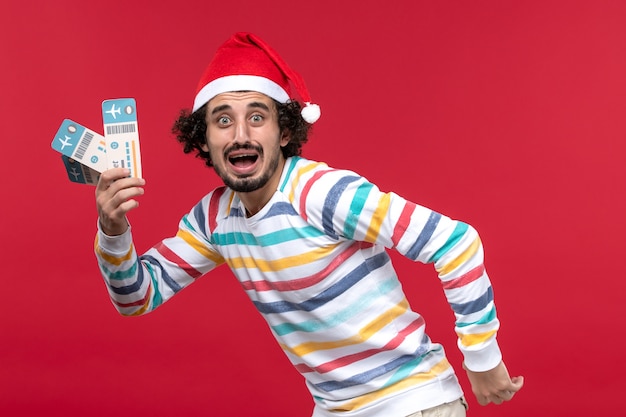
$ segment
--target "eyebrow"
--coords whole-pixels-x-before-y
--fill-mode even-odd
[[[260,102],[252,102],[247,105],[248,108],[258,108],[263,109],[267,111],[270,111],[269,107],[264,103]],[[229,104],[226,104],[215,107],[211,112],[211,116],[219,112],[232,109],[232,108]]]

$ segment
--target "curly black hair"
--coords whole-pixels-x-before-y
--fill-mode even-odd
[[[212,167],[213,163],[209,152],[202,149],[206,142],[206,110],[207,106],[206,104],[193,113],[184,108],[180,113],[172,128],[172,133],[176,135],[176,139],[183,145],[183,152],[187,154],[196,151],[196,157],[204,159],[207,166]],[[290,132],[290,140],[288,144],[281,148],[284,158],[292,156],[301,155],[302,147],[308,140],[308,135],[311,125],[304,121],[301,115],[301,105],[296,101],[290,101],[284,104],[276,101],[275,102],[278,113],[278,122],[281,133],[286,129]]]

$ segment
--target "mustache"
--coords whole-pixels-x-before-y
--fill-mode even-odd
[[[244,149],[245,150],[253,150],[259,153],[259,154],[263,154],[263,150],[260,146],[249,143],[245,143],[243,144],[235,144],[230,146],[224,150],[224,156],[226,156],[232,152],[235,151]]]

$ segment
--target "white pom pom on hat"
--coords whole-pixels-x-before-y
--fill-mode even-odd
[[[305,107],[301,110],[301,114],[303,118],[306,122],[311,124],[317,121],[321,115],[321,110],[318,104],[312,104],[309,102],[305,102]]]
[[[281,103],[298,99],[291,94],[290,83],[294,86],[300,99],[304,104],[301,113],[304,120],[311,124],[316,122],[322,113],[318,104],[312,104],[310,96],[302,77],[295,71],[267,44],[256,35],[245,32],[237,32],[221,46],[220,46],[202,76],[198,85],[193,106],[194,112],[208,102],[218,94],[235,91],[254,91],[262,93]]]

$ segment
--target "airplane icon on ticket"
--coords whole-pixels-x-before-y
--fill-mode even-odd
[[[72,147],[73,145],[74,144],[70,143],[71,137],[64,135],[65,137],[65,139],[59,138],[58,139],[61,143],[61,151],[63,151],[66,146],[68,146]]]
[[[116,114],[120,114],[121,116],[121,106],[120,108],[116,108],[115,103],[113,103],[110,110],[104,112],[109,114],[114,118],[112,119],[116,119]]]
[[[80,179],[80,174],[76,169],[75,167],[72,167],[70,171],[68,173],[72,175],[74,178],[74,182],[78,181],[79,177]]]

